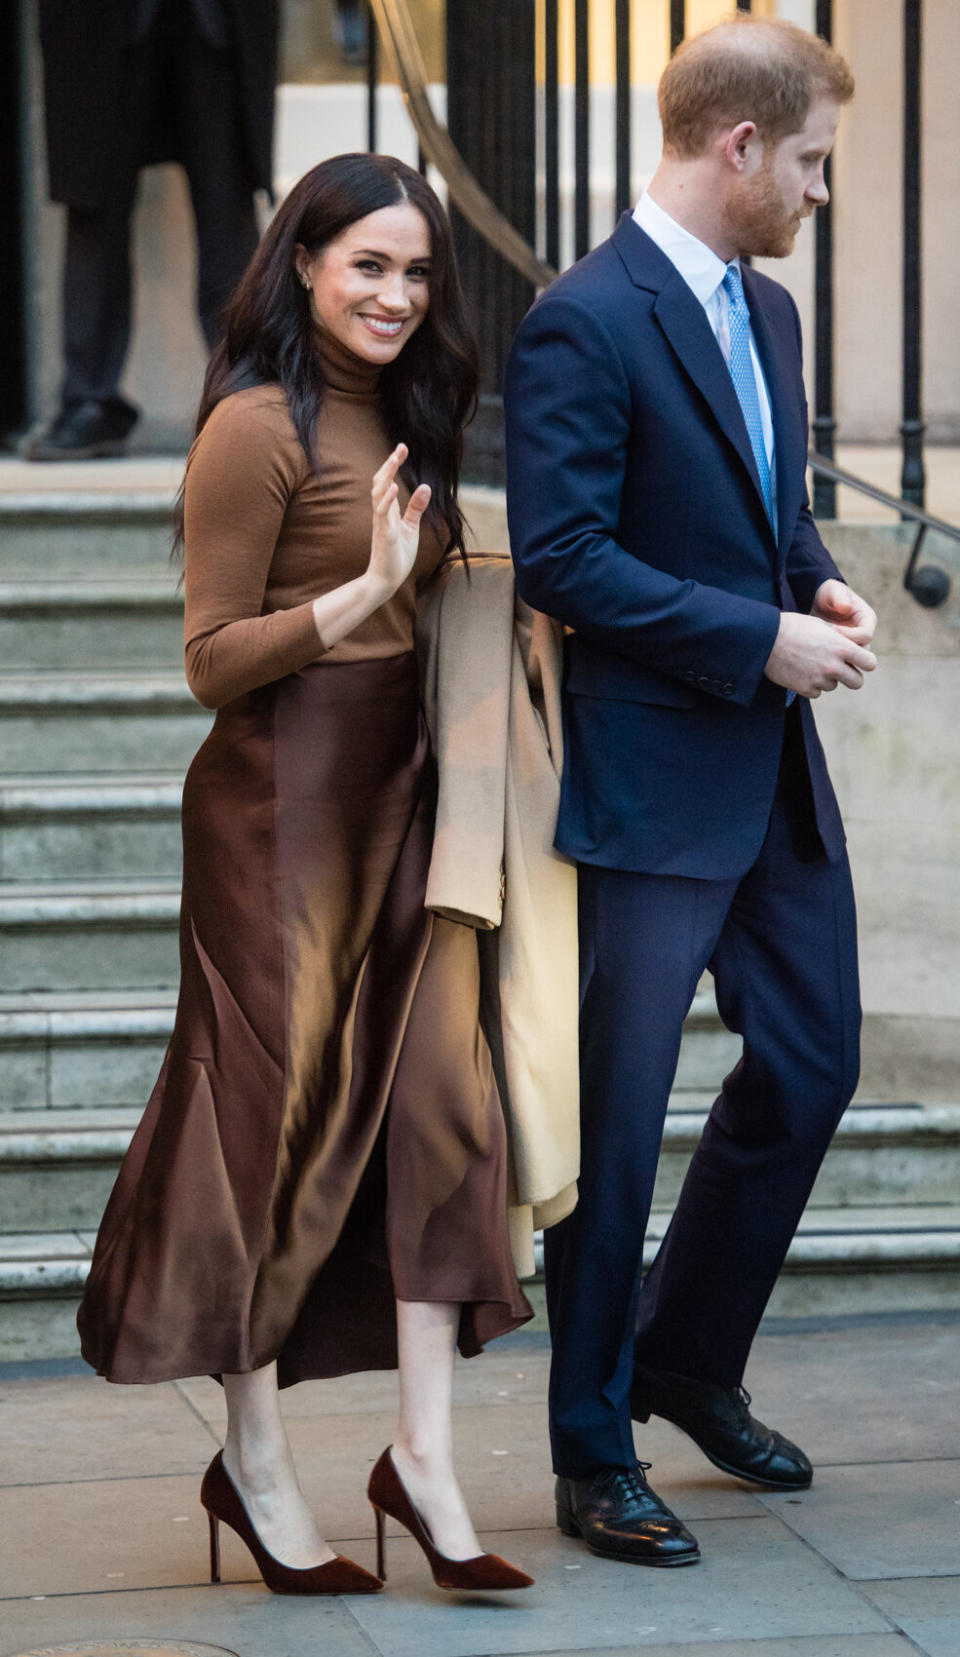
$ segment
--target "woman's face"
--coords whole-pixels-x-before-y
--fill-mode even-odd
[[[394,360],[428,313],[431,252],[429,227],[419,210],[406,201],[376,211],[355,222],[312,257],[301,245],[296,250],[297,272],[302,282],[311,289],[311,309],[316,321],[354,354],[372,363],[383,366]]]

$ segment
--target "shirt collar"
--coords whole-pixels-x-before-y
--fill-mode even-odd
[[[701,304],[706,305],[723,281],[728,266],[707,245],[690,233],[653,200],[648,191],[644,191],[633,214],[633,219],[671,261]],[[739,268],[739,259],[731,262]]]

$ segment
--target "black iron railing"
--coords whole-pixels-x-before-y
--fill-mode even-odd
[[[935,564],[919,564],[920,551],[928,531],[933,531],[951,540],[960,548],[960,528],[936,517],[902,497],[895,496],[836,466],[823,455],[813,452],[808,455],[808,464],[814,476],[815,488],[818,480],[828,481],[835,495],[836,485],[843,485],[889,508],[903,519],[916,525],[916,533],[903,578],[903,586],[923,608],[936,608],[942,605],[950,595],[951,581],[947,572]]]
[[[572,202],[565,220],[561,184],[560,7],[557,0],[511,0],[510,6],[477,6],[474,0],[447,0],[449,126],[467,173],[484,188],[487,210],[437,158],[407,94],[424,153],[444,170],[453,202],[472,227],[469,237],[454,215],[484,354],[484,437],[478,448],[477,481],[501,482],[496,430],[500,375],[512,334],[532,293],[531,280],[541,286],[560,265],[564,245],[578,258],[589,250],[594,177],[591,166],[590,0],[573,0]],[[903,255],[901,481],[904,517],[925,504],[924,434],[921,350],[921,150],[922,0],[903,0]],[[834,357],[834,218],[829,204],[815,216],[813,441],[820,463],[814,470],[814,512],[831,518],[836,512]],[[635,198],[631,169],[631,21],[636,0],[614,0],[615,71],[613,223]],[[377,147],[376,96],[380,59],[374,13],[381,19],[387,0],[371,0],[368,100],[368,142]],[[687,20],[686,0],[660,0],[666,6],[671,51],[685,38]],[[539,9],[544,80],[538,158],[535,15]],[[831,41],[834,19],[833,0],[815,0],[815,30]],[[536,236],[534,197],[538,172],[542,185],[541,260],[532,252]],[[519,231],[526,248],[510,247],[503,216]],[[502,276],[505,264],[522,274],[519,281]],[[737,11],[750,12],[752,0],[737,0]],[[389,10],[405,10],[404,0],[389,0]],[[508,154],[509,166],[499,166],[496,152]]]

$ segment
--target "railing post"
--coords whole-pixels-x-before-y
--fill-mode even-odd
[[[575,0],[575,156],[574,251],[576,259],[583,257],[590,249],[590,187],[589,166],[590,132],[589,25],[589,0]]]
[[[903,316],[902,453],[901,493],[904,499],[923,508],[925,500],[925,473],[923,453],[922,384],[921,187],[921,64],[922,0],[904,0],[904,118],[903,141]]]
[[[379,71],[378,49],[379,45],[378,30],[372,7],[368,5],[367,12],[367,147],[369,152],[375,152],[377,148],[377,94]]]
[[[686,32],[686,7],[685,0],[670,0],[670,50],[671,56],[684,39]]]
[[[532,247],[536,234],[535,0],[511,0],[510,5],[477,5],[476,0],[447,0],[448,127],[455,146],[483,189]],[[534,290],[453,207],[451,212],[459,265],[480,349],[481,371],[479,411],[466,436],[465,477],[477,483],[504,483],[502,383],[506,359],[514,333],[534,296]]]
[[[631,67],[630,0],[616,0],[615,15],[616,100],[616,159],[615,214],[616,219],[631,206],[632,197],[631,178]]]
[[[834,459],[834,436],[836,423],[833,412],[834,382],[833,256],[832,237],[832,165],[829,157],[823,171],[831,199],[815,211],[815,372],[813,433],[815,450],[830,462]],[[832,519],[836,517],[836,485],[832,479],[815,474],[813,488],[813,511],[816,518]],[[828,43],[832,42],[832,0],[816,0],[815,32]]]
[[[560,260],[559,127],[559,89],[558,0],[545,0],[544,15],[545,41],[545,79],[544,102],[545,124],[545,260],[555,269],[559,269]]]

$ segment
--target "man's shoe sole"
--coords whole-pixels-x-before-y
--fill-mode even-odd
[[[596,1556],[628,1563],[659,1568],[675,1568],[700,1562],[701,1556],[700,1549],[672,1557],[642,1556],[635,1553],[599,1547],[584,1537],[581,1529],[573,1517],[557,1507],[556,1522],[562,1534],[571,1538],[584,1541],[589,1551]]]

